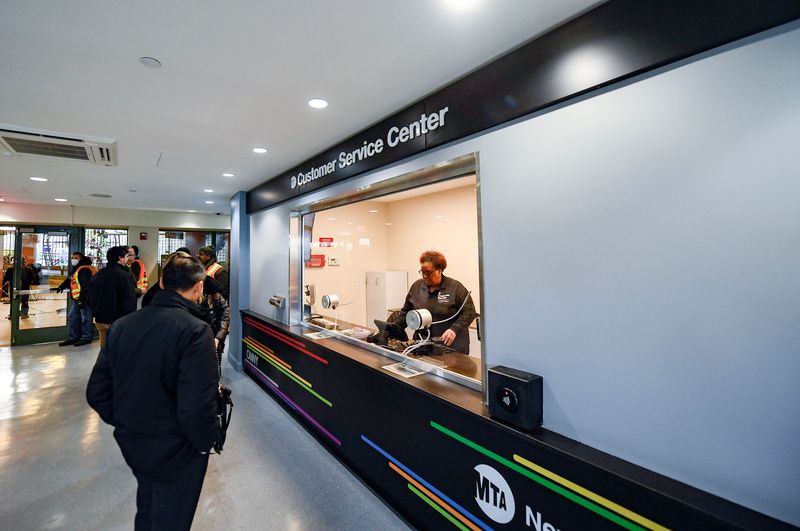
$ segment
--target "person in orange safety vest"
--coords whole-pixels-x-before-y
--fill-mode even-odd
[[[89,303],[89,287],[91,279],[96,272],[89,257],[85,256],[80,252],[74,252],[71,256],[72,272],[56,290],[60,293],[69,285],[69,292],[73,303],[68,314],[68,328],[69,336],[67,340],[60,342],[58,346],[66,346],[70,345],[79,346],[91,343],[94,336],[94,328],[92,318],[92,313]]]
[[[147,270],[145,265],[139,257],[139,248],[135,245],[133,245],[129,248],[133,249],[134,254],[131,260],[129,252],[128,264],[136,282],[136,295],[139,297],[148,290],[149,285],[147,275]]]
[[[206,274],[218,282],[223,287],[223,295],[226,300],[228,299],[229,285],[228,271],[220,264],[216,260],[216,253],[215,248],[209,245],[199,248],[197,255],[198,259],[203,263],[206,268]]]

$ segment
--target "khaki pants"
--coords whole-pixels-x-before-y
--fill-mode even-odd
[[[100,344],[100,348],[103,348],[105,346],[108,329],[109,329],[111,325],[97,322],[94,322],[99,334]]]

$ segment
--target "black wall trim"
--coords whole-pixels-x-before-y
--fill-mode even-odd
[[[249,191],[246,204],[249,214],[403,159],[426,150],[479,132],[622,80],[800,18],[800,3],[796,0],[772,0],[765,2],[750,0],[610,0],[449,85]],[[439,114],[445,122],[427,133],[421,125],[418,136],[393,146],[387,144],[398,139],[396,130],[422,120],[428,125],[433,114]],[[373,149],[353,156],[359,161],[343,166],[341,156],[371,145]],[[591,77],[587,77],[585,60],[591,64]],[[381,150],[374,149],[378,140],[384,143]]]

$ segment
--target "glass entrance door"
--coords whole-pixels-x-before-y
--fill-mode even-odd
[[[0,281],[2,284],[0,291],[0,313],[2,313],[2,319],[0,319],[0,347],[6,347],[11,345],[11,281],[13,277],[13,269],[15,248],[16,232],[16,227],[10,226],[0,226],[0,254],[2,257],[2,276]]]
[[[80,229],[69,227],[19,227],[17,231],[11,304],[11,345],[21,345],[63,340],[67,338],[67,316],[70,302],[67,290],[56,294],[55,289],[63,282],[67,275],[71,253],[80,249]]]

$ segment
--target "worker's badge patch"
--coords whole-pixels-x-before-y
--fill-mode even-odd
[[[444,293],[439,293],[437,296],[437,302],[440,303],[448,303],[450,298],[450,294]]]

